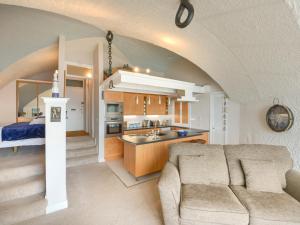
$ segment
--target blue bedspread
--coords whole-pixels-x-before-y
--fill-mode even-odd
[[[27,123],[16,123],[6,126],[2,128],[2,141],[13,141],[26,139],[37,138],[44,138],[45,136],[45,124],[34,124],[30,125],[30,124],[26,122]]]

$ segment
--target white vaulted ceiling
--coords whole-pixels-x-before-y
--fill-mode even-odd
[[[168,49],[188,59],[200,67],[219,83],[231,98],[243,102],[274,96],[283,96],[299,94],[300,86],[300,7],[299,0],[191,0],[195,8],[194,21],[185,29],[178,29],[173,22],[180,0],[174,0],[116,0],[112,1],[104,0],[45,0],[41,1],[29,0],[0,0],[1,3],[11,4],[44,10],[60,14],[74,18],[106,30],[111,30],[119,34],[143,40]]]

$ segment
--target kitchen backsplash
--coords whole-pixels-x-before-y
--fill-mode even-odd
[[[172,115],[157,115],[153,116],[149,115],[147,116],[124,116],[124,122],[127,123],[127,127],[135,126],[142,126],[143,119],[144,120],[150,120],[152,121],[159,120],[161,124],[164,121],[169,121],[169,125],[171,125],[172,121]]]

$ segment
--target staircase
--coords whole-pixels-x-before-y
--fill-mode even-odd
[[[45,214],[45,210],[48,202],[45,199],[45,186],[44,163],[44,150],[30,147],[25,147],[14,153],[9,149],[0,149],[0,225],[11,225]]]
[[[67,167],[71,167],[89,164],[98,162],[98,151],[96,147],[95,140],[92,138],[88,136],[84,136],[80,137],[68,137],[67,140]]]

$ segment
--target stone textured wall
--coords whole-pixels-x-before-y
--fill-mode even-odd
[[[300,97],[284,97],[280,99],[280,103],[289,107],[293,112],[295,119],[293,127],[289,131],[281,133],[277,133],[271,130],[266,123],[266,113],[270,106],[272,106],[273,99],[270,99],[258,102],[254,102],[242,105],[241,106],[241,120],[240,139],[240,143],[248,143],[267,144],[282,145],[287,146],[289,150],[294,161],[294,167],[300,170],[300,118],[299,120],[300,112]]]

